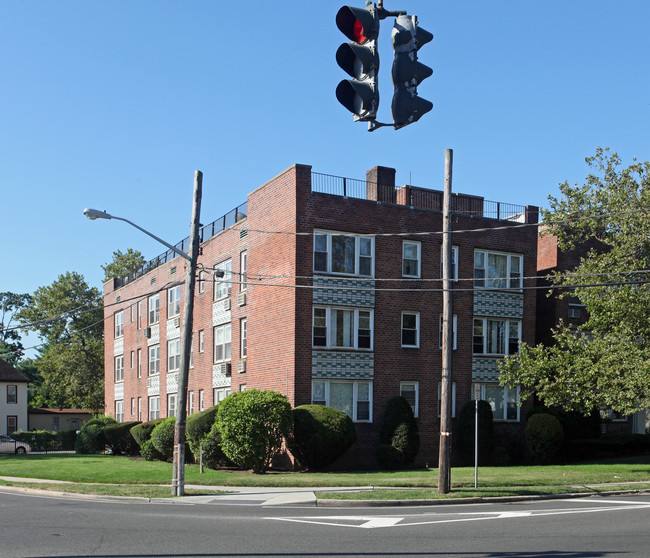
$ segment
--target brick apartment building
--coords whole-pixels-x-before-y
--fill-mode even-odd
[[[188,387],[188,413],[212,406],[233,391],[255,388],[274,390],[286,395],[293,406],[320,402],[346,411],[355,421],[359,437],[341,466],[372,467],[380,423],[389,398],[401,394],[410,402],[418,421],[422,445],[416,463],[435,465],[438,453],[441,365],[441,268],[442,192],[409,186],[395,187],[395,170],[379,166],[368,171],[366,182],[313,173],[310,166],[294,165],[249,194],[247,202],[201,230],[202,240],[195,304],[191,366]],[[521,435],[526,409],[517,406],[518,392],[498,386],[497,360],[516,349],[518,340],[535,341],[536,292],[522,287],[533,285],[537,266],[537,207],[510,206],[462,194],[453,197],[453,285],[454,347],[452,360],[454,417],[473,396],[475,384],[493,407],[498,436]],[[122,422],[175,415],[180,354],[180,325],[186,261],[167,252],[133,275],[105,283],[105,332],[106,410]],[[223,278],[215,278],[215,270],[223,271]],[[178,246],[188,250],[187,239]]]

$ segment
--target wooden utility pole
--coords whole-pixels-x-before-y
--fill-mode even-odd
[[[184,307],[181,336],[181,354],[180,369],[178,379],[178,395],[176,419],[174,433],[174,450],[172,484],[172,496],[184,496],[184,484],[186,412],[187,391],[193,321],[193,305],[199,249],[200,216],[202,193],[202,173],[197,170],[194,175],[193,203],[189,249],[190,257],[185,283],[185,292]]]
[[[438,492],[446,495],[450,490],[451,419],[452,401],[452,379],[453,319],[451,288],[452,264],[451,219],[450,211],[453,156],[453,150],[445,149],[445,170],[443,208],[442,272],[443,296],[442,345],[441,411],[440,427]]]

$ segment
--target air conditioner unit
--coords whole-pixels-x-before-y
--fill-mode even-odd
[[[231,372],[232,368],[231,367],[231,363],[229,362],[230,363],[225,363],[225,375],[227,376],[231,376]]]
[[[148,327],[144,328],[144,335],[147,339],[151,338],[152,334],[152,330],[151,327]]]
[[[231,302],[230,298],[226,298],[228,299],[224,300],[224,310],[226,311],[230,311],[231,309]]]
[[[173,319],[173,327],[175,328],[179,328],[180,326],[180,317],[177,317]]]
[[[246,372],[246,360],[240,360],[238,363],[238,371],[239,373],[243,373]]]
[[[239,292],[237,298],[238,304],[239,306],[243,306],[246,305],[246,293],[244,292]]]

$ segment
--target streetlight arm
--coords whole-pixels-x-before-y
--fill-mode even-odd
[[[131,221],[125,218],[112,215],[106,212],[88,208],[86,208],[83,213],[91,220],[99,219],[114,219],[126,222],[165,246],[176,254],[191,262],[191,258],[189,255],[173,246],[160,238]]]

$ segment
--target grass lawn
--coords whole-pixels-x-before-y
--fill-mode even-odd
[[[507,467],[479,467],[479,489],[474,490],[474,471],[473,467],[451,468],[452,492],[446,497],[461,497],[566,492],[566,485],[612,484],[608,489],[617,489],[624,484],[650,482],[650,455],[595,464]],[[436,490],[438,475],[437,469],[424,469],[390,472],[381,471],[365,472],[293,473],[275,472],[259,475],[241,471],[216,471],[208,469],[201,475],[198,465],[186,465],[185,485],[223,486],[332,487],[370,487],[390,490],[362,491],[343,495],[340,491],[318,496],[325,497],[367,499],[416,499],[438,497]],[[70,481],[74,483],[97,483],[101,485],[167,485],[171,483],[172,467],[170,463],[152,462],[120,456],[63,454],[59,455],[28,455],[21,456],[11,455],[0,456],[0,476]],[[137,495],[149,497],[168,497],[169,487],[150,487],[137,488]],[[147,489],[161,488],[166,496],[151,496]],[[598,489],[584,487],[585,491],[593,492]],[[114,489],[102,487],[108,493]]]

